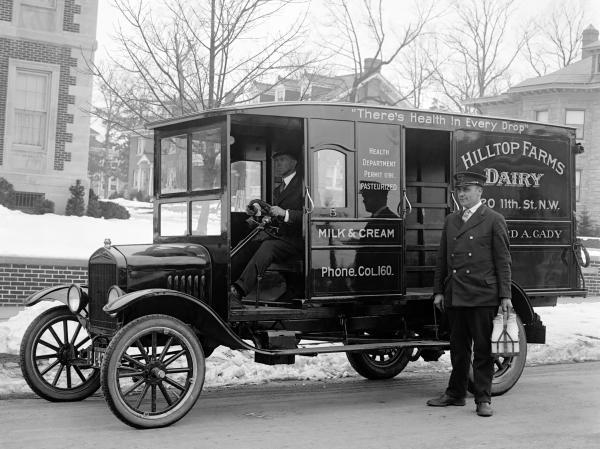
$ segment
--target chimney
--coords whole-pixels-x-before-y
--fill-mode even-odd
[[[364,71],[367,72],[371,71],[373,68],[375,72],[380,72],[382,62],[380,59],[372,58],[365,58],[364,61]],[[598,33],[597,30],[596,33]]]
[[[589,49],[585,49],[590,45],[598,42],[599,34],[598,30],[596,29],[590,24],[582,33],[582,60],[592,55],[592,53]]]

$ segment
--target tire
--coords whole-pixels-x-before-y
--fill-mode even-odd
[[[519,317],[517,315],[517,323],[519,331],[519,347],[520,351],[518,355],[510,357],[496,357],[494,363],[494,373],[491,392],[492,396],[499,396],[509,391],[517,382],[521,376],[525,366],[527,354],[527,343],[525,329]],[[472,367],[469,373],[468,391],[472,393],[474,392]]]
[[[165,315],[149,315],[137,319],[126,325],[115,335],[108,346],[101,368],[101,381],[103,394],[110,409],[118,419],[133,427],[143,429],[169,426],[185,416],[193,407],[201,392],[205,376],[205,357],[198,338],[188,326],[178,319]]]
[[[391,349],[383,349],[370,352],[347,352],[346,355],[350,364],[356,372],[367,379],[374,380],[391,379],[400,373],[408,364],[412,352],[412,348],[395,348]]]
[[[41,397],[52,402],[66,402],[83,400],[97,391],[100,386],[100,371],[82,363],[81,351],[91,343],[90,336],[67,306],[61,306],[47,310],[33,320],[27,329],[23,337],[20,348],[20,365],[23,376],[30,388]]]

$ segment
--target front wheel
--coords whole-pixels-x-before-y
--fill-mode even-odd
[[[41,397],[50,401],[57,402],[80,401],[92,395],[100,386],[100,380],[99,371],[91,366],[83,354],[86,347],[91,345],[91,339],[87,332],[79,322],[74,314],[65,305],[47,310],[33,320],[27,329],[23,337],[20,348],[20,366],[24,378],[32,390]]]
[[[516,319],[519,331],[519,354],[515,356],[503,357],[496,357],[494,361],[494,374],[492,382],[492,388],[491,392],[492,396],[499,396],[509,391],[517,382],[522,374],[525,366],[527,354],[527,343],[525,329],[518,315]],[[471,393],[474,393],[473,376],[472,368],[469,373],[469,379],[468,388]]]
[[[389,349],[384,349],[367,352],[347,352],[346,355],[350,364],[358,374],[368,379],[373,380],[389,379],[394,377],[400,373],[408,364],[412,352],[412,348],[391,348]]]
[[[186,324],[175,318],[164,315],[150,315],[136,319],[122,328],[112,339],[107,349],[101,369],[102,389],[109,408],[124,423],[137,428],[156,428],[171,425],[187,414],[195,404],[202,390],[205,374],[205,358],[199,340]]]

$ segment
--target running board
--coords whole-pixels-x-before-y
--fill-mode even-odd
[[[309,348],[305,347],[290,349],[283,349],[269,350],[254,348],[255,352],[266,355],[314,355],[327,353],[350,352],[360,352],[374,350],[402,348],[430,348],[449,349],[449,342],[445,341],[427,340],[403,340],[394,342],[389,341],[374,343],[327,346]]]

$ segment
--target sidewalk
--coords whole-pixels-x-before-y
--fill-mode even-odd
[[[25,306],[21,305],[17,306],[17,305],[13,306],[1,306],[0,309],[0,322],[6,321],[10,318],[16,315],[21,311],[25,309]]]

